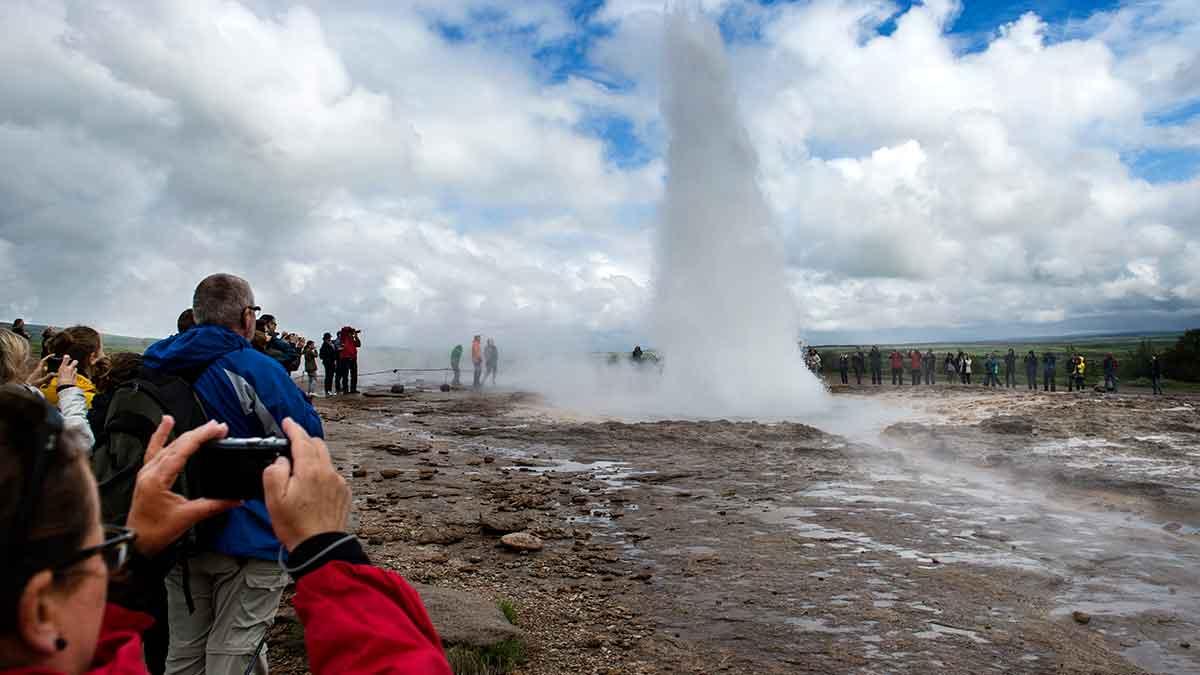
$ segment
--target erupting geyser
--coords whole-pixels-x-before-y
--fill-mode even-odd
[[[786,283],[782,243],[757,180],[759,160],[740,119],[735,91],[720,35],[711,21],[691,12],[676,10],[667,12],[664,53],[664,91],[661,107],[669,138],[667,153],[668,177],[660,227],[654,311],[654,343],[666,356],[660,399],[678,412],[693,416],[792,417],[822,406],[826,396],[816,378],[805,367],[797,343],[799,321]]]

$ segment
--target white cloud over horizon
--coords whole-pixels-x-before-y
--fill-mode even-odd
[[[166,335],[200,277],[219,269],[248,277],[266,309],[311,335],[347,322],[366,327],[378,342],[421,346],[457,342],[478,331],[523,340],[643,336],[654,279],[655,209],[662,194],[664,133],[658,111],[661,3],[611,0],[582,25],[563,5],[547,0],[504,10],[485,0],[442,2],[65,2],[30,0],[0,7],[0,312],[56,324],[84,322],[123,334]],[[1130,156],[1200,149],[1200,115],[1179,114],[1200,102],[1200,6],[1185,0],[1138,2],[1062,26],[1031,14],[999,26],[981,48],[966,50],[949,30],[960,6],[948,0],[931,1],[904,11],[879,0],[816,0],[765,7],[706,1],[704,9],[753,25],[754,38],[735,37],[729,47],[747,129],[760,155],[760,178],[783,235],[792,293],[807,330],[835,334],[927,327],[930,332],[1002,324],[1146,328],[1200,316],[1200,177],[1148,181],[1130,166]],[[617,143],[589,125],[596,115],[627,119],[647,158],[623,166],[610,155]],[[581,44],[578,68],[547,78],[538,50],[561,46],[597,26]],[[876,29],[891,17],[896,28],[886,36]]]

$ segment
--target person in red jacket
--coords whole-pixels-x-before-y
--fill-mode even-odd
[[[892,375],[892,381],[893,385],[903,385],[903,358],[899,351],[893,350],[889,357]]]
[[[345,326],[339,330],[338,339],[339,345],[337,368],[338,366],[338,393],[357,393],[357,352],[361,345],[360,335],[361,331],[350,326]]]
[[[153,621],[135,609],[149,583],[161,583],[156,556],[199,522],[238,505],[234,502],[204,499],[188,500],[170,489],[189,458],[206,441],[225,437],[227,426],[212,421],[166,445],[174,421],[167,415],[148,444],[125,527],[101,526],[97,488],[79,433],[65,427],[54,409],[21,389],[0,387],[0,531],[7,537],[0,551],[3,585],[0,589],[0,674],[9,675],[83,674],[145,675],[141,635]],[[282,425],[291,443],[292,460],[281,458],[263,473],[266,502],[277,537],[289,552],[287,569],[297,581],[295,603],[304,630],[312,673],[390,672],[451,674],[440,640],[416,592],[398,575],[372,567],[354,536],[343,534],[351,500],[347,485],[333,466],[326,446],[289,419]]]
[[[910,352],[910,366],[911,384],[915,386],[921,383],[922,362],[922,356],[920,351],[915,349]]]

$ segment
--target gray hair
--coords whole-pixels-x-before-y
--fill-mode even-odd
[[[232,274],[218,273],[209,276],[202,280],[196,288],[193,298],[193,311],[196,324],[214,324],[240,331],[245,309],[254,305],[254,295],[248,281]]]

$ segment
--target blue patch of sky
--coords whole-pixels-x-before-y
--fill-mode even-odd
[[[653,159],[650,150],[638,135],[633,121],[624,116],[601,110],[588,112],[577,126],[580,131],[599,138],[603,141],[606,160],[621,169],[635,169],[643,166]]]
[[[1183,124],[1200,115],[1200,99],[1192,99],[1147,115],[1145,120],[1152,125],[1165,126]]]
[[[1122,160],[1130,169],[1134,175],[1151,183],[1178,182],[1190,180],[1200,174],[1200,149],[1164,149],[1144,150],[1122,154]]]
[[[948,32],[959,39],[958,43],[967,52],[981,51],[995,37],[1000,26],[1016,21],[1027,12],[1033,12],[1052,26],[1083,20],[1098,12],[1112,10],[1122,4],[1120,0],[963,0],[960,5],[960,11],[954,18]],[[897,20],[913,6],[923,3],[912,0],[900,0],[896,3],[898,11],[882,23],[876,31],[882,35],[890,35],[897,29]],[[1060,32],[1052,29],[1047,36],[1048,41],[1052,42],[1059,38]]]

